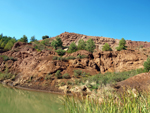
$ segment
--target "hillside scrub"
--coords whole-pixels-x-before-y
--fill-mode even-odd
[[[2,57],[4,61],[11,60],[16,61],[18,59],[11,57],[6,56],[8,55],[0,55],[0,57]]]
[[[56,50],[56,51],[59,56],[63,56],[64,55],[66,51],[61,49],[60,49]]]
[[[37,40],[35,37],[36,36],[32,36],[30,39],[30,42],[38,41]]]
[[[0,38],[0,49],[10,50],[13,46],[14,44],[15,43],[18,41],[13,37],[14,38],[11,37],[3,36],[1,33]]]
[[[42,37],[43,40],[49,38],[49,36],[47,35],[43,36]]]
[[[45,49],[46,49],[45,45],[41,44],[43,43],[34,42],[33,45],[33,49],[34,47],[37,51],[41,51]]]
[[[115,84],[117,82],[119,82],[127,79],[141,73],[146,72],[142,69],[139,69],[135,70],[120,72],[117,73],[113,72],[106,72],[105,74],[101,74],[101,73],[91,76],[87,74],[85,75],[88,75],[80,79],[81,80],[75,83],[78,84],[82,83],[83,85],[87,85],[88,88],[93,89],[98,89],[98,88],[102,86],[100,85]],[[79,77],[83,75],[82,71],[77,72],[79,71],[78,70],[74,72],[74,75],[77,77]],[[88,81],[88,84],[85,83]],[[96,84],[91,84],[91,83],[95,83]]]
[[[16,76],[16,75],[11,73],[11,71],[10,73],[7,67],[3,73],[1,71],[0,74],[0,82],[1,80],[5,80],[9,79],[14,80]]]
[[[71,76],[67,73],[66,73],[62,75],[62,78],[67,79],[71,78],[69,77]]]
[[[146,72],[150,71],[150,56],[149,58],[148,56],[147,61],[145,61],[143,65]]]
[[[46,38],[47,39],[42,40],[40,43],[46,46],[50,47],[51,46],[50,39]]]
[[[69,47],[68,51],[66,52],[71,53],[76,52],[78,49],[75,43],[73,42],[72,42]]]
[[[62,70],[57,70],[56,74],[55,72],[55,77],[59,78],[57,79],[61,78],[61,74],[62,76],[61,71]]]
[[[56,37],[56,40],[54,40],[51,42],[51,46],[55,49],[57,49],[57,47],[62,47],[63,42],[62,42],[60,37]]]
[[[93,39],[90,38],[90,40],[89,38],[87,42],[86,40],[86,50],[92,53],[93,53],[95,48],[96,48],[95,43],[93,40]]]
[[[80,39],[78,43],[78,50],[86,50],[86,42],[82,39]]]
[[[112,51],[112,50],[108,43],[105,43],[102,48],[103,51]]]
[[[125,46],[126,42],[124,38],[123,38],[119,41],[119,45],[120,46],[116,47],[117,51],[126,50],[127,47]]]
[[[22,35],[24,36],[22,37],[17,41],[19,42],[23,42],[28,43],[28,39],[26,35]]]

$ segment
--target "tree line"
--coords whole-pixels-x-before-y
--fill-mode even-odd
[[[2,49],[6,50],[6,51],[11,49],[13,47],[14,43],[19,42],[23,42],[28,43],[28,39],[26,35],[24,35],[19,39],[17,40],[15,37],[3,36],[1,33],[0,38],[0,49]],[[30,42],[33,42],[38,40],[34,37],[36,36],[32,36],[30,40]],[[41,37],[43,38],[41,39],[45,39],[50,37],[46,35]]]

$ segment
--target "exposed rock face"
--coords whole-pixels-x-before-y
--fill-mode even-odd
[[[143,54],[139,54],[133,50],[122,50],[124,51],[120,51],[104,52],[97,52],[93,53],[94,59],[94,61],[100,69],[101,73],[103,73],[107,71],[111,72],[115,71],[116,72],[125,71],[139,68],[143,68],[143,63],[147,58],[147,56]]]
[[[37,78],[42,77],[43,77],[47,74],[52,74],[56,72],[57,70],[61,70],[63,74],[64,73],[68,73],[72,75],[74,69],[80,69],[84,71],[88,72],[93,75],[94,74],[101,72],[102,73],[109,71],[110,72],[117,72],[130,70],[139,68],[143,68],[143,62],[146,61],[147,57],[146,55],[137,53],[137,52],[133,50],[114,51],[102,52],[103,51],[94,52],[92,55],[91,53],[84,50],[82,50],[75,52],[71,54],[66,54],[64,57],[72,56],[85,55],[89,57],[81,59],[79,58],[72,60],[65,61],[53,60],[53,56],[57,55],[58,54],[53,51],[44,50],[40,52],[36,51],[35,49],[31,47],[33,45],[27,44],[25,45],[24,43],[20,44],[20,42],[18,46],[14,46],[12,50],[4,53],[2,53],[2,55],[6,55],[17,59],[17,61],[12,60],[4,61],[0,56],[0,71],[4,71],[7,67],[10,71],[20,73],[22,76],[22,78],[32,76],[36,76]],[[22,46],[21,47],[21,48],[18,47]],[[18,45],[18,44],[14,44],[17,45]]]
[[[150,42],[149,42],[135,41],[128,40],[126,41],[127,45],[128,46],[133,48],[134,46],[134,48],[137,47],[144,46],[142,47],[149,48],[150,46]]]
[[[65,32],[61,34],[58,36],[62,39],[64,47],[65,46],[69,46],[72,42],[76,42],[74,43],[78,44],[78,42],[80,39],[84,39],[82,40],[86,41],[91,38],[94,40],[96,47],[99,51],[99,48],[101,51],[102,46],[106,43],[107,43],[113,48],[115,48],[119,41],[120,40],[116,40],[112,38],[101,37],[93,36],[88,36],[80,34],[72,33]],[[55,38],[54,36],[53,39]]]
[[[102,50],[102,46],[106,43],[108,43],[113,50],[117,50],[115,48],[118,46],[119,42],[119,40],[117,39],[110,38],[106,37],[102,37],[101,35],[101,37],[95,36],[88,36],[81,34],[73,33],[65,32],[59,35],[58,36],[62,39],[64,47],[65,46],[69,46],[73,41],[77,44],[79,43],[77,42],[81,39],[84,39],[82,40],[86,41],[90,38],[92,38],[94,40],[96,47],[97,50]],[[135,41],[127,40],[126,41],[126,46],[128,46],[128,48],[133,48],[131,49],[142,46],[146,48],[150,47],[150,42]],[[55,38],[54,36],[53,39]]]

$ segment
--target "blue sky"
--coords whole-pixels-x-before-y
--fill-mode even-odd
[[[150,0],[0,0],[0,33],[8,36],[15,37],[18,39],[25,35],[29,38],[30,40],[31,36],[35,36],[38,40],[42,39],[42,35],[48,35],[51,37],[58,35],[66,31],[93,36],[101,36],[113,38],[118,39],[125,38],[126,40],[145,41],[150,42]]]

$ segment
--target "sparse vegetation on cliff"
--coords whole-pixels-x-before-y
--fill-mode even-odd
[[[61,49],[60,49],[56,50],[56,51],[59,56],[63,56],[64,55],[66,51]]]
[[[42,37],[43,40],[49,38],[49,36],[47,35],[43,36]]]
[[[112,51],[112,50],[108,43],[105,43],[102,49],[104,51]]]
[[[56,37],[56,40],[54,40],[51,42],[51,46],[55,49],[57,49],[57,47],[63,48],[62,47],[63,42],[62,42],[60,37]]]
[[[125,46],[126,42],[124,38],[123,38],[119,41],[119,45],[120,46],[116,47],[117,51],[126,50],[127,47]]]
[[[10,50],[13,46],[16,41],[17,43],[17,40],[13,37],[14,38],[5,36],[4,37],[1,33],[0,38],[0,49]]]
[[[67,73],[66,73],[62,75],[62,78],[69,79],[70,77],[71,76]]]
[[[72,42],[69,47],[68,51],[66,52],[71,53],[76,52],[78,49],[75,43],[73,42]]]
[[[17,41],[19,42],[23,42],[28,43],[28,39],[26,35],[22,35],[24,36],[22,37]]]
[[[86,50],[86,42],[82,39],[80,39],[78,43],[78,50]]]
[[[62,70],[57,70],[56,74],[55,72],[55,77],[59,78],[57,79],[61,78],[61,74],[62,76],[61,71]]]
[[[6,56],[8,55],[0,55],[0,57],[2,57],[4,61],[11,60],[16,61],[18,59],[11,57]]]
[[[7,67],[3,73],[1,71],[0,74],[0,81],[3,80],[10,79],[14,80],[14,79],[16,75],[11,73],[11,71],[10,73]]]
[[[91,39],[88,39],[87,43],[86,41],[86,50],[92,53],[93,53],[96,46],[95,45],[95,41],[94,43],[93,39],[89,38]]]

